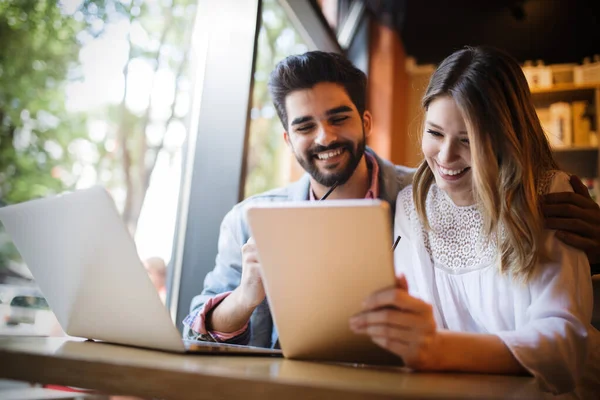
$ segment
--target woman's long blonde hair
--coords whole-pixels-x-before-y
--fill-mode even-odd
[[[557,169],[550,147],[532,103],[529,87],[521,68],[513,58],[500,50],[484,47],[467,47],[452,54],[441,63],[432,76],[422,102],[425,112],[434,99],[444,96],[452,97],[463,115],[467,128],[471,152],[474,196],[483,214],[484,234],[489,238],[496,237],[501,257],[499,270],[525,280],[530,277],[536,262],[545,257],[542,242],[543,220],[536,187],[545,173]],[[415,175],[413,194],[417,212],[425,226],[429,228],[425,204],[428,191],[434,180],[434,176],[426,161],[422,161]]]

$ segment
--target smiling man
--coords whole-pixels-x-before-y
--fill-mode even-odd
[[[284,138],[299,163],[310,176],[312,192],[308,196],[319,198],[332,186],[337,183],[336,191],[332,193],[331,198],[346,198],[375,197],[373,193],[367,193],[371,184],[373,167],[377,162],[369,154],[365,158],[366,136],[371,129],[371,114],[367,111],[359,111],[340,84],[327,82],[321,82],[310,88],[297,90],[288,94],[282,103],[286,106],[277,108],[282,121],[291,120],[289,127],[284,133]]]
[[[337,185],[329,199],[377,198],[389,203],[393,222],[397,194],[412,180],[412,169],[394,165],[382,159],[366,146],[366,138],[371,134],[372,118],[366,107],[366,75],[341,55],[316,51],[288,57],[277,65],[270,76],[269,89],[284,130],[283,136],[288,146],[306,173],[300,180],[284,187],[251,197],[238,204],[227,214],[222,222],[215,268],[206,276],[203,292],[192,300],[190,313],[184,321],[184,338],[269,347],[277,346],[278,335],[272,320],[261,278],[256,246],[250,237],[245,212],[248,205],[260,202],[311,200],[322,198],[332,185]],[[569,204],[590,203],[582,196],[553,199],[553,207],[560,202]],[[594,216],[600,220],[600,211],[586,209],[586,218],[575,216],[571,221],[582,223]],[[560,228],[566,225],[565,221],[552,219]],[[564,217],[564,213],[551,211],[548,215]],[[572,229],[571,232],[587,232],[582,229]]]
[[[396,166],[380,158],[366,146],[366,139],[371,132],[372,122],[371,114],[366,109],[366,75],[342,56],[323,52],[309,52],[301,55],[290,56],[279,63],[270,76],[269,89],[278,114],[284,128],[283,137],[290,150],[307,173],[298,182],[247,199],[233,208],[224,218],[221,228],[216,266],[205,278],[203,293],[193,299],[190,314],[184,322],[186,338],[271,347],[277,344],[277,333],[272,320],[261,279],[256,247],[249,235],[249,229],[245,216],[246,207],[257,202],[307,200],[320,199],[333,185],[338,184],[328,199],[378,198],[388,202],[393,210],[398,192],[412,180],[412,169]]]

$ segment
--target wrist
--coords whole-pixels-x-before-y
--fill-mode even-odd
[[[445,330],[438,330],[435,336],[431,361],[431,366],[430,370],[435,371],[451,371],[454,367],[453,363],[454,361],[452,338],[452,332]]]
[[[236,304],[236,308],[241,311],[246,313],[251,314],[262,301],[262,299],[257,299],[252,295],[253,291],[252,289],[247,289],[244,285],[240,285],[234,292],[236,294],[235,298]]]
[[[445,367],[445,358],[444,343],[446,339],[445,336],[445,331],[438,330],[430,337],[423,349],[417,357],[411,361],[405,360],[408,367],[418,371],[426,372],[427,371],[431,372],[434,371],[443,371]]]

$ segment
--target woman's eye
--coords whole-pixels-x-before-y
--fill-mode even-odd
[[[442,137],[443,135],[439,132],[429,129],[426,131],[431,134],[433,136],[438,137]]]
[[[468,145],[470,144],[470,140],[468,139],[461,139],[461,142],[464,144]]]

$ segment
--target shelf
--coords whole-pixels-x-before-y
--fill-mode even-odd
[[[561,170],[583,177],[589,177],[593,178],[598,176],[599,172],[598,162],[599,160],[599,150],[597,147],[585,146],[580,147],[575,147],[557,148],[553,149],[553,156]]]
[[[600,88],[600,83],[591,83],[587,84],[577,85],[570,83],[563,84],[556,84],[550,87],[544,88],[530,88],[532,95],[539,94],[553,93],[566,92],[571,92],[585,90],[594,90]]]
[[[568,147],[564,147],[552,148],[552,151],[555,152],[598,152],[599,148],[596,146],[570,146]]]
[[[591,103],[595,103],[596,94],[600,89],[600,85],[596,84],[592,85],[582,85],[578,86],[570,84],[565,84],[561,85],[557,85],[549,88],[531,90],[533,102],[535,106],[544,108],[555,102],[563,101],[567,102],[580,101],[587,101]]]
[[[548,124],[549,112],[548,108],[554,103],[559,102],[572,103],[578,101],[584,101],[594,108],[597,115],[600,116],[600,82],[580,85],[571,84],[556,84],[551,87],[545,88],[530,88],[532,101],[539,115],[542,109],[546,109],[543,118]],[[552,148],[553,157],[561,170],[570,173],[575,174],[581,177],[594,178],[600,176],[600,147],[589,145],[572,145],[572,146]]]

